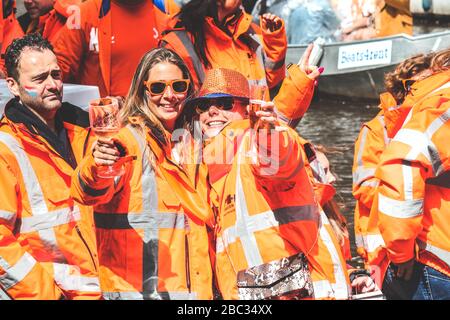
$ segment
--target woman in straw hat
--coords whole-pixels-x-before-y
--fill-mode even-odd
[[[279,124],[271,103],[266,103],[261,111],[255,111],[257,132],[252,132],[248,118],[249,86],[245,77],[237,71],[221,68],[209,70],[198,96],[187,101],[185,110],[194,110],[203,132],[208,138],[203,151],[203,160],[208,166],[208,180],[211,204],[215,209],[215,254],[215,270],[219,291],[225,299],[319,299],[326,298],[347,299],[349,286],[345,266],[338,244],[326,219],[315,200],[314,195],[305,166],[306,157],[297,133],[288,127]],[[251,145],[255,145],[256,157],[252,153]],[[271,128],[269,132],[261,128]]]

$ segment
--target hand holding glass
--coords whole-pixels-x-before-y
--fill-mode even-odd
[[[269,91],[267,86],[262,84],[250,84],[250,100],[249,111],[250,125],[253,130],[259,129],[259,118],[256,114],[257,111],[263,110],[263,107],[268,96]]]
[[[89,115],[91,128],[96,136],[109,140],[117,134],[121,128],[121,124],[119,116],[119,106],[117,98],[108,97],[93,100],[90,102],[89,109]],[[123,167],[116,168],[115,166],[105,166],[98,169],[97,176],[105,178],[110,178],[122,175],[124,171]]]

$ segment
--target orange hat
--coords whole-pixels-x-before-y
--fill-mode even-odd
[[[207,72],[205,79],[200,89],[199,94],[194,98],[186,100],[186,105],[192,105],[201,100],[223,98],[230,97],[245,100],[248,102],[249,98],[249,87],[248,80],[240,72],[224,68],[219,68],[215,69],[212,69]]]

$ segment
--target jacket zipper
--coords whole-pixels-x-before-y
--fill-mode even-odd
[[[95,269],[96,272],[98,272],[98,269],[96,264],[95,261],[94,257],[89,247],[80,230],[78,226],[79,225],[75,225],[75,230],[76,228],[77,233],[82,241],[86,247],[87,251],[88,251]]]

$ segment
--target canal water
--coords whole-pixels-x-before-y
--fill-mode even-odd
[[[356,249],[354,239],[354,231],[353,214],[355,206],[355,201],[352,195],[352,168],[354,149],[354,143],[359,133],[362,124],[371,119],[377,114],[379,110],[376,102],[369,103],[365,102],[327,100],[323,99],[315,99],[304,117],[297,128],[297,130],[302,136],[315,144],[320,144],[331,148],[336,149],[336,153],[328,154],[328,158],[330,162],[331,169],[337,177],[337,181],[335,185],[337,190],[337,200],[344,203],[345,207],[342,211],[347,219],[351,240],[352,256],[356,256]]]

